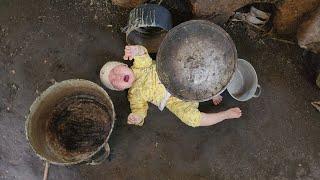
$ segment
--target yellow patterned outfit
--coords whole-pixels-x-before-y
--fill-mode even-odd
[[[139,56],[134,57],[134,63],[131,68],[133,71],[136,79],[132,86],[129,90],[128,97],[130,104],[131,112],[143,118],[142,122],[138,125],[142,126],[144,122],[144,118],[146,117],[148,108],[148,101],[155,105],[159,107],[160,111],[165,106],[173,113],[182,121],[189,126],[196,127],[200,125],[201,114],[198,109],[199,103],[197,102],[186,102],[172,96],[167,92],[164,86],[160,81],[158,75],[156,71],[156,67],[155,60],[154,62],[146,52],[145,55]]]

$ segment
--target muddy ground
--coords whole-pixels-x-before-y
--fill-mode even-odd
[[[303,67],[302,50],[297,46],[268,39],[262,40],[250,40],[242,28],[235,26],[228,29],[237,46],[240,58],[248,60],[256,69],[263,91],[261,97],[244,103],[236,102],[226,95],[221,106],[213,107],[209,102],[201,104],[201,111],[214,112],[239,105],[243,111],[243,118],[236,120],[229,120],[212,127],[194,128],[187,127],[168,111],[159,112],[156,107],[150,105],[149,114],[143,127],[134,127],[126,124],[126,118],[129,113],[129,108],[125,92],[115,92],[107,90],[115,104],[117,119],[110,143],[112,152],[110,159],[97,166],[78,165],[70,167],[50,166],[49,179],[159,179],[320,179],[320,114],[309,103],[320,98],[320,91],[309,78]],[[42,178],[44,164],[32,151],[25,138],[24,122],[30,105],[39,94],[54,82],[74,78],[84,78],[100,84],[98,74],[100,68],[107,60],[120,60],[125,42],[124,34],[120,33],[120,28],[125,26],[128,11],[112,6],[109,1],[95,0],[72,0],[68,1],[58,0],[0,0],[0,147],[0,179],[14,179],[33,180]]]

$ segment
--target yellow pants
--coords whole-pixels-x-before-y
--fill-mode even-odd
[[[168,99],[166,106],[170,111],[174,114],[183,122],[188,125],[193,127],[197,127],[200,125],[201,115],[200,111],[198,110],[199,104],[198,102],[189,102],[183,101],[179,99],[172,96]]]

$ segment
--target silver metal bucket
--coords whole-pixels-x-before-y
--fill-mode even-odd
[[[235,99],[239,101],[247,101],[253,97],[257,98],[258,97],[260,96],[261,92],[261,87],[258,83],[258,80],[256,72],[252,65],[248,62],[242,59],[238,59],[237,67],[235,72],[230,82],[227,87],[227,89],[230,95]]]
[[[114,125],[115,117],[114,107],[112,102],[105,90],[96,84],[87,80],[75,79],[58,82],[51,86],[40,95],[33,103],[30,108],[30,112],[26,121],[26,136],[32,148],[40,158],[49,162],[50,163],[60,165],[70,165],[84,162],[90,164],[96,164],[103,161],[109,154],[110,149],[108,143],[107,143],[112,131]],[[98,142],[84,150],[78,151],[78,149],[69,152],[64,146],[56,145],[60,143],[53,143],[53,139],[59,139],[57,135],[52,135],[51,123],[55,121],[56,107],[65,102],[65,99],[70,100],[69,97],[73,97],[72,102],[82,102],[77,104],[70,109],[65,108],[63,112],[74,113],[69,111],[77,111],[81,116],[83,111],[86,111],[88,115],[84,117],[80,116],[75,117],[76,122],[86,122],[84,128],[93,124],[102,125],[103,133],[103,137]],[[102,112],[101,119],[105,119],[102,121],[98,118],[90,118],[93,117],[100,117],[90,114],[91,110],[85,109],[80,107],[97,107],[92,109],[92,112]],[[63,124],[58,128],[67,128],[67,124]],[[67,104],[67,106],[63,105],[65,107],[73,105]],[[71,138],[78,138],[73,136]],[[59,121],[62,121],[60,117]]]

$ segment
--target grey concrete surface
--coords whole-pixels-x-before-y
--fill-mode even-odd
[[[116,106],[117,122],[110,141],[112,151],[110,159],[97,166],[79,165],[69,167],[51,166],[49,172],[49,180],[112,179],[320,179],[320,114],[309,103],[320,98],[320,92],[307,76],[303,68],[302,51],[298,46],[269,40],[250,40],[241,28],[228,30],[235,41],[240,57],[250,61],[256,70],[263,90],[261,97],[242,103],[235,101],[226,93],[223,104],[215,108],[210,102],[202,103],[200,109],[207,112],[216,112],[230,107],[239,106],[243,111],[243,118],[235,120],[228,120],[211,127],[191,128],[186,126],[167,110],[160,112],[151,104],[145,124],[142,128],[126,125],[126,118],[130,111],[126,97],[126,92],[115,92],[107,90]],[[83,78],[99,83],[98,72],[101,66],[108,60],[117,60],[121,58],[124,45],[124,34],[121,34],[119,28],[125,26],[127,11],[112,6],[109,1],[91,0],[76,1],[48,0],[11,0],[0,0],[0,179],[16,179],[29,180],[42,179],[44,164],[33,152],[26,141],[24,125],[29,106],[37,96],[54,82],[72,78]]]

